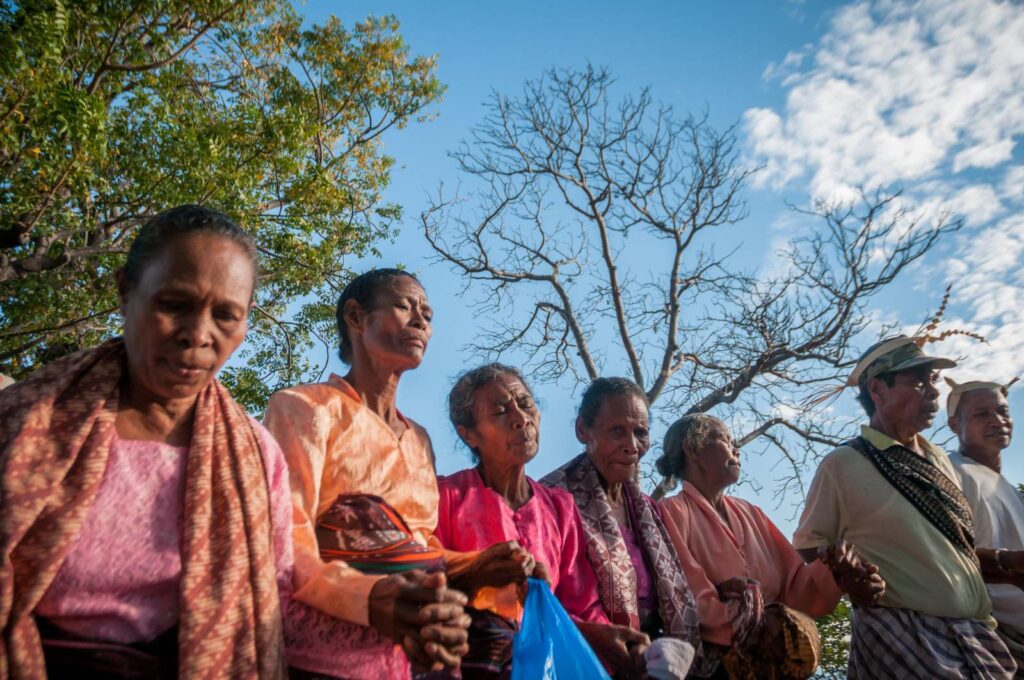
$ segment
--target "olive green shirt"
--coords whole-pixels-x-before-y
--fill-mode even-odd
[[[848,446],[840,446],[822,460],[809,490],[804,510],[793,543],[799,549],[822,547],[843,539],[854,545],[864,558],[878,566],[880,574],[886,582],[885,594],[880,601],[881,606],[909,609],[940,617],[983,620],[992,624],[992,605],[978,567],[959,550],[880,473],[865,455]],[[944,452],[917,434],[917,439],[927,458],[959,486],[960,482]],[[863,425],[862,436],[883,452],[898,442],[871,428]]]

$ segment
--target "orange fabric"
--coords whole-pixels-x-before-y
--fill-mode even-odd
[[[419,543],[426,544],[437,523],[438,492],[432,447],[425,429],[406,419],[409,428],[399,438],[379,416],[364,405],[355,390],[339,376],[331,375],[328,382],[294,387],[273,394],[268,404],[264,423],[280,444],[289,466],[294,514],[295,598],[334,617],[364,626],[368,625],[368,597],[374,585],[383,576],[362,574],[342,561],[324,562],[320,557],[315,530],[317,519],[329,509],[339,494],[370,494],[380,496],[401,514]]]
[[[697,602],[703,640],[723,645],[732,645],[731,617],[726,603],[719,599],[715,585],[733,577],[745,577],[759,581],[764,603],[779,602],[813,617],[820,617],[833,611],[842,594],[828,568],[820,562],[806,564],[783,534],[759,508],[741,499],[725,496],[724,501],[728,523],[724,522],[709,501],[691,485],[685,483],[680,494],[660,501],[664,523],[677,551],[686,576]]]
[[[100,488],[115,430],[120,385],[126,362],[124,344],[117,338],[101,346],[56,361],[0,395],[0,498],[4,498],[0,521],[0,626],[4,630],[0,651],[0,678],[46,678],[45,664],[33,611],[54,579]],[[198,395],[187,462],[181,547],[182,569],[178,630],[179,678],[283,678],[284,664],[280,606],[271,531],[268,484],[257,435],[245,412],[215,380]]]

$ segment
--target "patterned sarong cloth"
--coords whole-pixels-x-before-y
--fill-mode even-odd
[[[1017,664],[1017,673],[1015,677],[1019,680],[1024,678],[1024,632],[1018,628],[1001,623],[999,623],[996,631],[999,636],[1007,647]]]
[[[420,569],[428,572],[445,571],[446,562],[441,550],[419,544],[403,518],[388,503],[378,496],[366,494],[341,494],[317,522],[316,531],[320,555],[324,561],[341,560],[356,569],[368,574],[388,574]]]
[[[970,507],[959,486],[927,459],[902,446],[893,446],[882,452],[862,436],[850,440],[847,444],[867,457],[887,481],[895,488],[959,550],[978,566],[978,559],[974,548],[973,523]]]
[[[854,608],[848,671],[848,678],[855,680],[891,679],[900,680],[915,678],[931,680],[1010,680],[1014,676],[1016,664],[999,636],[982,621],[936,617],[911,610],[885,607]]]
[[[0,677],[41,679],[47,676],[34,609],[54,579],[100,487],[115,427],[120,385],[126,366],[125,349],[120,338],[56,361],[0,395],[0,557],[0,622],[4,634],[0,650]],[[215,380],[197,398],[187,463],[181,547],[182,571],[178,636],[179,678],[282,678],[285,672],[279,595],[276,581],[268,487],[258,439],[245,412]]]
[[[611,622],[639,629],[640,625],[636,576],[632,562],[596,469],[584,452],[542,480],[546,485],[566,488],[573,496],[582,521],[586,539],[588,557],[596,573],[601,601]],[[636,523],[634,529],[644,551],[656,588],[659,612],[665,634],[692,644],[697,651],[694,672],[700,675],[708,674],[701,647],[697,609],[674,548],[663,524],[635,481],[630,481],[622,485],[629,511]]]

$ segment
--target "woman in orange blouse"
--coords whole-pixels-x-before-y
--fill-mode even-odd
[[[747,501],[724,494],[725,489],[738,481],[741,468],[739,449],[727,426],[720,420],[702,413],[682,417],[669,428],[657,467],[664,476],[684,480],[680,494],[660,501],[663,518],[697,602],[703,641],[727,647],[753,645],[763,648],[762,656],[778,645],[772,634],[780,631],[779,623],[771,621],[782,613],[777,607],[760,607],[777,603],[813,618],[833,612],[846,586],[857,603],[870,601],[883,585],[873,566],[861,562],[855,550],[844,542],[831,548],[822,560],[807,564],[761,509]]]
[[[437,523],[438,490],[430,438],[422,427],[402,415],[396,407],[396,393],[402,373],[419,367],[432,333],[432,312],[424,289],[412,275],[392,268],[364,273],[349,284],[340,297],[336,313],[341,359],[351,367],[344,379],[332,374],[327,382],[285,389],[270,397],[265,423],[281,444],[289,465],[294,513],[295,591],[287,639],[289,663],[297,677],[408,678],[410,660],[420,668],[456,667],[466,647],[468,617],[464,612],[465,594],[450,588],[445,573],[406,572],[384,576],[363,573],[341,560],[323,561],[317,536],[317,523],[342,494],[377,495],[398,512],[418,543],[425,545]],[[533,573],[533,559],[514,544],[500,544],[478,554],[446,553],[452,584],[469,592],[483,585],[504,585]]]

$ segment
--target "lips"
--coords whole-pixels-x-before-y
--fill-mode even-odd
[[[417,335],[406,335],[401,338],[402,344],[407,345],[420,347],[421,349],[425,349],[427,343],[424,337]]]
[[[191,380],[201,377],[209,370],[209,367],[198,363],[180,361],[168,360],[167,365],[171,373],[180,379]]]

